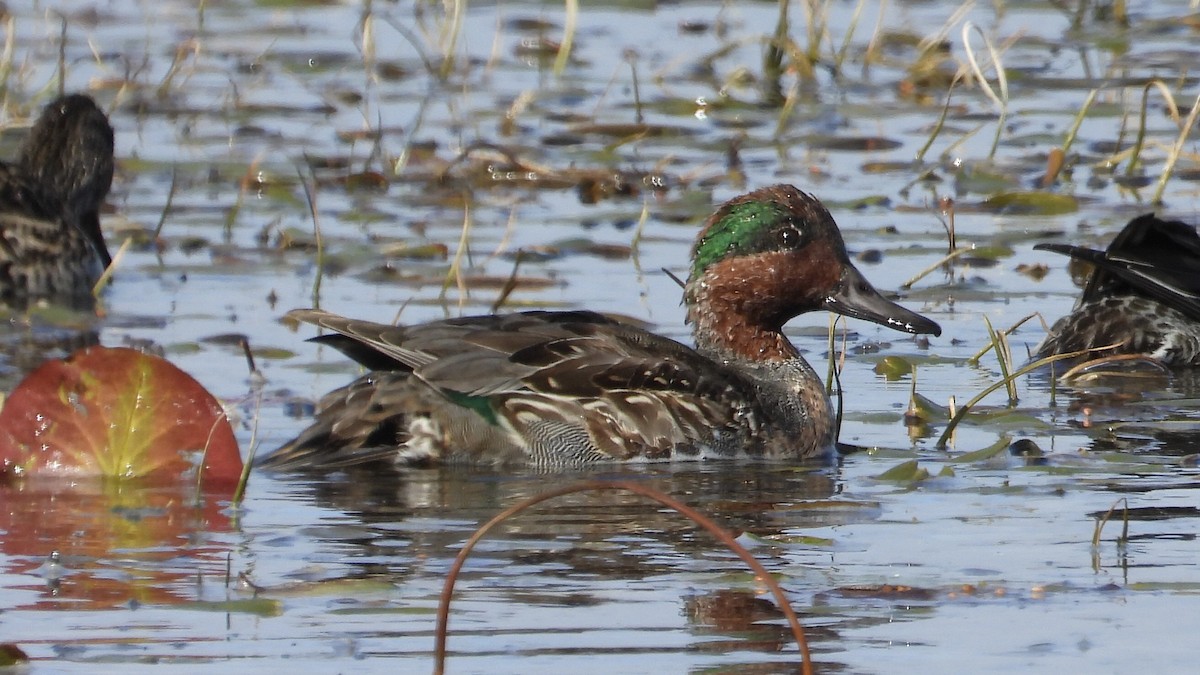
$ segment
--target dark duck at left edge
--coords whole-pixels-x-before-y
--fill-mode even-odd
[[[71,93],[47,104],[11,163],[0,163],[0,300],[9,303],[45,298],[78,302],[91,298],[92,287],[112,260],[100,230],[99,210],[111,187],[114,169],[114,135],[107,117],[89,96]]]

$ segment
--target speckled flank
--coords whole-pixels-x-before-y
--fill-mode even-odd
[[[1123,295],[1103,298],[1082,304],[1070,314],[1056,321],[1047,337],[1036,351],[1039,357],[1116,345],[1112,348],[1089,355],[1094,358],[1117,354],[1141,354],[1156,359],[1169,366],[1200,366],[1200,323],[1173,309],[1152,299],[1134,295]]]

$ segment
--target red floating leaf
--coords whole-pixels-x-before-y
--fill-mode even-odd
[[[219,402],[194,379],[166,360],[127,348],[91,347],[77,352],[65,360],[48,361],[24,379],[10,395],[0,413],[0,472],[113,477],[178,476],[195,469],[203,452],[203,481],[234,481],[240,475],[242,464],[237,442]]]

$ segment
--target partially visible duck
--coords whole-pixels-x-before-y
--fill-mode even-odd
[[[111,260],[100,229],[99,210],[110,189],[114,167],[114,138],[108,119],[89,96],[72,93],[48,104],[22,144],[16,162],[0,165],[0,299],[27,299],[33,297],[85,298]]]
[[[1082,294],[1071,313],[1057,321],[1037,350],[1038,358],[1121,343],[1117,347],[1093,354],[1089,358],[1117,355],[1143,355],[1171,367],[1200,366],[1200,239],[1194,227],[1179,221],[1167,221],[1148,214],[1131,220],[1104,251],[1062,244],[1039,244],[1033,248],[1061,253],[1094,265]]]
[[[295,310],[288,316],[333,331],[312,340],[334,346],[373,372],[321,399],[314,424],[262,462],[268,469],[323,469],[385,458],[402,464],[461,462],[493,464],[524,463],[552,467],[611,461],[744,457],[788,461],[816,456],[831,449],[834,439],[830,404],[820,378],[781,331],[784,323],[801,313],[826,309],[914,334],[940,334],[939,325],[882,297],[851,263],[833,217],[816,198],[789,185],[778,185],[742,195],[720,206],[698,235],[684,298],[696,348],[599,314],[585,311],[537,312],[467,317],[409,326],[395,326],[345,318],[319,310]]]

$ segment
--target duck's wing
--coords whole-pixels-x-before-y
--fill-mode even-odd
[[[683,344],[595,312],[579,311],[534,311],[501,315],[472,316],[407,326],[397,326],[347,318],[321,310],[306,309],[289,311],[287,317],[334,331],[311,340],[332,346],[373,371],[407,371],[434,386],[470,395],[485,395],[527,389],[567,396],[597,395],[610,388],[641,388],[659,386],[692,388],[703,372],[719,372],[722,379],[735,376]],[[567,376],[579,368],[581,376]]]
[[[1034,249],[1054,251],[1093,264],[1095,268],[1083,292],[1080,302],[1089,302],[1114,295],[1131,293],[1153,299],[1177,310],[1194,320],[1200,321],[1200,237],[1192,226],[1179,221],[1164,221],[1150,213],[1131,220],[1105,251],[1062,244],[1037,244]]]
[[[464,317],[407,326],[397,326],[343,317],[321,310],[292,310],[288,318],[313,324],[334,332],[311,340],[332,346],[370,370],[410,372],[433,386],[471,395],[483,395],[524,388],[523,379],[530,374],[551,366],[575,353],[611,351],[620,346],[621,324],[597,313],[587,312],[532,312]],[[657,339],[687,351],[683,346],[663,338]]]
[[[592,312],[536,312],[464,318],[400,327],[348,319],[317,310],[297,310],[288,316],[336,331],[316,340],[335,347],[376,372],[323,399],[316,425],[328,429],[304,432],[327,445],[340,443],[361,448],[396,437],[413,411],[412,401],[440,416],[444,427],[468,428],[481,425],[478,417],[494,425],[502,420],[514,444],[549,447],[568,438],[570,447],[583,447],[591,458],[668,457],[675,449],[698,445],[718,430],[756,424],[753,383],[743,373],[720,365],[677,342]],[[441,404],[430,404],[429,391],[439,392]],[[293,455],[303,443],[285,445]],[[328,432],[334,428],[357,431],[343,434]]]

